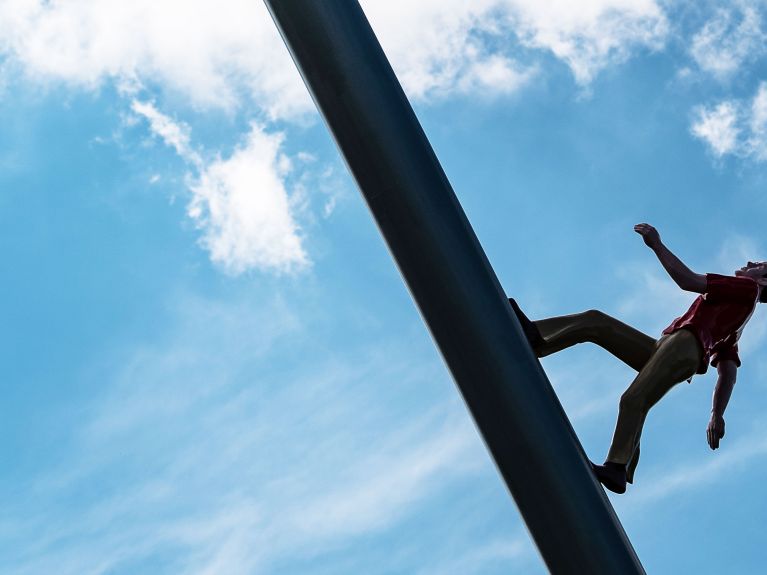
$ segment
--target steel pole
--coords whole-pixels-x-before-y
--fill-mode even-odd
[[[613,509],[590,470],[582,448],[544,372],[531,351],[499,283],[417,119],[357,0],[265,0],[302,76],[337,143],[367,203],[411,293],[454,378],[548,568],[553,574],[624,575],[645,573]]]

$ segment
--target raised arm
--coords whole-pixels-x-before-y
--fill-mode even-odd
[[[644,241],[654,252],[665,269],[678,286],[684,290],[703,294],[706,290],[706,278],[704,275],[695,273],[691,270],[680,260],[663,244],[657,231],[654,227],[645,223],[634,225],[634,230],[642,236]]]
[[[718,378],[713,395],[711,417],[707,427],[707,441],[712,450],[719,448],[719,440],[724,437],[725,431],[725,424],[723,415],[732,393],[736,381],[737,369],[737,365],[734,360],[724,359],[719,362],[717,367],[718,371]]]

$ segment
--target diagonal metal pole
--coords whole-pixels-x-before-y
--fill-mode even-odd
[[[531,351],[493,271],[423,131],[357,0],[265,0],[305,81],[327,123],[450,370],[550,572],[555,574],[626,575],[645,573],[602,488],[592,476],[582,448],[544,372]]]

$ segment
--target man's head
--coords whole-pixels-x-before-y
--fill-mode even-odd
[[[767,303],[767,261],[759,262],[753,262],[749,261],[745,266],[735,271],[735,275],[739,277],[749,277],[760,283],[762,287],[760,298],[760,302]]]

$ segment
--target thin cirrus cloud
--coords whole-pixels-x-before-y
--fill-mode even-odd
[[[762,432],[764,421],[752,421],[752,426],[757,430],[745,436],[727,449],[710,455],[706,460],[686,461],[669,469],[665,468],[646,481],[647,487],[630,500],[621,502],[621,508],[631,512],[644,510],[646,506],[675,495],[697,489],[704,489],[717,484],[732,482],[742,470],[760,463],[767,454],[767,443]]]
[[[255,306],[247,300],[226,303],[179,296],[177,324],[159,341],[135,348],[131,354],[103,374],[109,380],[75,428],[76,440],[66,445],[66,466],[45,469],[35,483],[22,488],[35,495],[9,510],[10,517],[24,517],[23,521],[0,520],[0,529],[10,541],[34,541],[34,552],[21,545],[0,560],[4,571],[16,573],[103,573],[123,570],[198,574],[270,572],[344,547],[353,561],[354,542],[370,534],[391,529],[418,515],[443,489],[493,473],[478,436],[459,401],[412,396],[413,385],[434,376],[439,366],[421,360],[398,342],[363,342],[343,357],[325,358],[307,370],[300,366],[274,367],[273,353],[295,348],[296,335],[306,329],[293,305],[277,296]],[[391,405],[407,394],[408,408],[398,412],[393,428]],[[112,477],[130,477],[128,483],[113,484]],[[309,337],[305,353],[318,351]],[[419,554],[409,559],[419,565],[424,559]],[[171,564],[163,560],[171,552],[176,557]],[[105,488],[91,489],[101,479]]]
[[[200,156],[191,146],[191,129],[187,124],[175,121],[158,110],[154,104],[134,99],[131,103],[131,110],[148,121],[151,131],[162,140],[165,144],[174,149],[179,156],[186,161],[196,166],[202,166],[202,160]]]

